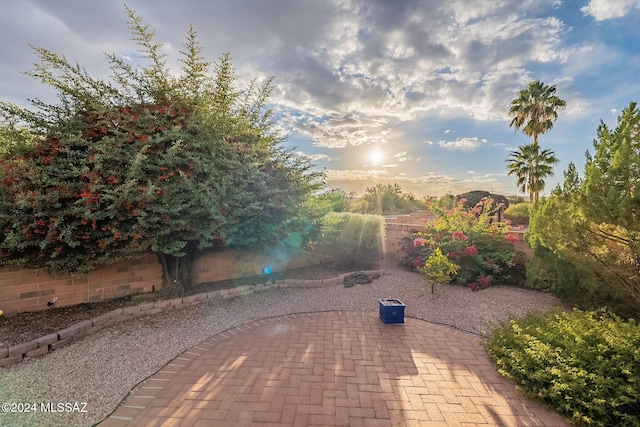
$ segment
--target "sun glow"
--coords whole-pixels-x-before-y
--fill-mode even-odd
[[[373,149],[369,154],[369,158],[373,165],[377,165],[381,164],[384,159],[384,153],[379,149]]]

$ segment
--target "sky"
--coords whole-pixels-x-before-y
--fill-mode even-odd
[[[190,25],[194,28],[207,58],[213,61],[229,51],[241,86],[252,78],[274,77],[275,88],[270,101],[285,142],[326,172],[327,186],[359,194],[376,185],[395,183],[417,196],[436,196],[482,190],[505,195],[520,194],[513,176],[507,176],[506,158],[519,146],[530,142],[530,138],[510,126],[509,103],[534,79],[557,87],[557,95],[568,103],[551,131],[539,137],[540,146],[553,150],[560,161],[544,192],[548,194],[561,180],[570,161],[582,172],[586,151],[591,149],[601,120],[614,128],[621,109],[640,99],[640,0],[249,0],[128,0],[127,4],[154,30],[172,68],[179,72],[179,53]],[[28,44],[52,50],[85,67],[92,76],[108,78],[110,69],[104,53],[112,53],[128,60],[136,56],[123,2],[101,0],[0,0],[0,99],[26,106],[32,97],[55,103],[55,92],[22,73],[32,69],[37,59]]]

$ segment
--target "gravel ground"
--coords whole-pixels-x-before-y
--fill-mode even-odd
[[[234,327],[257,319],[301,312],[340,310],[377,312],[377,299],[391,297],[401,299],[406,305],[405,316],[449,325],[476,334],[490,330],[497,322],[532,311],[544,311],[562,305],[554,296],[544,293],[509,287],[495,287],[476,292],[460,286],[438,285],[433,295],[426,281],[420,274],[392,269],[370,284],[346,288],[339,286],[310,289],[274,289],[231,300],[209,302],[183,309],[136,319],[109,327],[48,355],[0,370],[0,402],[35,403],[38,410],[34,413],[0,413],[0,426],[91,426],[108,416],[135,386],[182,352],[207,338]],[[40,403],[86,402],[86,413],[41,413]]]

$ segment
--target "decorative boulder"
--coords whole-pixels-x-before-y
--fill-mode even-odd
[[[356,284],[367,284],[380,277],[380,273],[374,273],[370,274],[362,272],[356,272],[348,275],[344,277],[344,287],[347,288],[352,287]]]

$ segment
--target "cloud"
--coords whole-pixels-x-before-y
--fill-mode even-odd
[[[446,149],[463,150],[465,151],[472,150],[482,145],[487,143],[487,139],[479,139],[476,137],[471,138],[457,138],[456,140],[448,141],[441,140],[438,143],[439,146]]]
[[[565,50],[559,45],[563,24],[554,17],[539,18],[539,11],[556,4],[556,0],[515,2],[503,1],[490,4],[460,0],[442,1],[434,8],[430,2],[406,2],[335,0],[326,2],[274,0],[267,6],[261,1],[215,2],[199,5],[195,14],[192,3],[184,3],[184,13],[176,13],[178,4],[163,1],[152,8],[142,0],[131,0],[130,5],[157,33],[157,37],[169,53],[177,53],[189,24],[193,24],[210,58],[230,50],[241,78],[274,74],[277,87],[272,98],[275,109],[296,113],[283,119],[283,129],[310,139],[319,147],[341,148],[369,143],[387,143],[390,130],[399,125],[429,115],[456,117],[461,115],[481,120],[503,118],[507,101],[529,78],[526,71],[528,64],[562,60]],[[45,0],[34,0],[30,5],[55,25],[59,51],[68,51],[64,44],[70,42],[95,63],[97,34],[114,34],[112,46],[99,44],[97,51],[114,51],[131,58],[131,45],[126,43],[126,15],[119,6],[100,6],[98,32],[89,27],[91,8],[55,7]],[[225,16],[224,20],[210,26],[210,16]]]
[[[501,148],[502,149],[509,152],[515,149],[514,148],[513,145],[504,143],[493,143],[492,146]]]
[[[404,2],[400,5],[380,0],[365,3],[347,0],[334,3],[334,11],[322,9],[316,17],[317,23],[308,22],[315,37],[308,37],[295,48],[283,48],[289,44],[275,31],[271,49],[264,49],[265,60],[276,65],[269,72],[276,75],[279,88],[275,102],[288,108],[296,107],[303,115],[292,125],[295,131],[312,139],[317,146],[336,148],[388,140],[379,132],[426,115],[455,116],[465,115],[480,120],[503,119],[509,98],[530,80],[526,70],[527,64],[560,61],[567,57],[559,36],[564,29],[562,22],[552,17],[539,18],[536,13],[541,6],[556,5],[557,1],[541,2],[525,2],[522,9],[510,2],[490,5],[460,1],[442,2],[436,9],[425,2]]]
[[[626,15],[633,9],[640,9],[640,0],[590,0],[588,4],[580,9],[585,15],[591,15],[596,21],[600,21],[624,17]]]
[[[343,114],[333,113],[323,113],[319,111],[306,111],[295,108],[289,108],[282,106],[278,106],[273,109],[278,112],[278,122],[280,130],[287,134],[296,133],[313,141],[313,146],[329,148],[343,148],[349,146],[355,146],[374,143],[379,144],[385,144],[390,130],[387,124],[387,119],[383,117],[369,116],[364,121],[359,113],[347,113]]]
[[[371,182],[372,179],[389,176],[389,172],[385,170],[345,170],[327,169],[326,171],[327,181],[366,181]]]
[[[320,160],[324,160],[329,161],[334,160],[334,159],[325,154],[318,153],[312,154],[307,154],[301,151],[297,151],[296,155],[303,157],[312,162],[314,162]]]
[[[392,156],[395,158],[400,162],[405,162],[409,160],[414,160],[407,157],[407,153],[406,151],[402,151],[395,154]]]
[[[133,62],[142,58],[141,54],[139,52],[131,51],[126,51],[128,52],[123,52],[119,53],[119,57],[124,60],[129,62]]]

